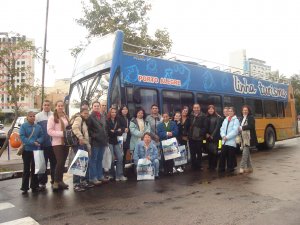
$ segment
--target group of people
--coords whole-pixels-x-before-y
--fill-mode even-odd
[[[183,167],[174,168],[174,160],[164,160],[161,142],[170,138],[176,138],[179,145],[185,145],[190,153],[192,170],[202,170],[202,153],[205,148],[208,152],[209,170],[217,170],[223,173],[226,169],[232,173],[237,166],[236,154],[237,140],[241,140],[240,144],[243,151],[242,160],[240,164],[240,173],[252,172],[250,153],[250,147],[257,144],[255,129],[255,120],[248,105],[242,108],[243,117],[239,119],[235,116],[235,111],[233,107],[224,107],[223,116],[219,115],[213,105],[209,105],[206,114],[202,113],[200,105],[196,103],[191,110],[186,106],[180,111],[174,113],[174,117],[170,118],[169,113],[165,112],[160,115],[158,105],[154,104],[151,107],[151,113],[147,117],[144,109],[138,108],[131,119],[128,108],[125,104],[120,107],[111,107],[107,113],[106,101],[96,101],[92,103],[90,112],[89,103],[85,101],[81,102],[80,112],[70,118],[64,113],[64,101],[55,102],[55,112],[51,112],[50,101],[44,100],[43,109],[41,113],[28,112],[27,121],[20,127],[20,136],[25,149],[22,155],[24,166],[21,191],[25,195],[31,187],[33,193],[44,190],[48,181],[47,171],[43,174],[35,175],[34,150],[43,150],[46,166],[50,161],[50,174],[52,187],[54,191],[61,189],[68,189],[69,187],[63,180],[63,175],[70,148],[75,153],[80,149],[87,151],[89,158],[88,169],[85,177],[73,176],[73,185],[74,191],[79,192],[108,182],[112,180],[125,182],[128,178],[124,176],[124,169],[127,155],[131,154],[131,159],[136,167],[139,159],[147,158],[152,162],[155,177],[159,178],[160,172],[170,175],[176,172],[183,172]],[[71,125],[74,134],[78,139],[78,145],[70,147],[65,143],[64,136],[66,128]],[[102,165],[104,152],[108,149],[111,153],[111,165],[109,171],[105,172]],[[121,136],[122,144],[118,143]]]

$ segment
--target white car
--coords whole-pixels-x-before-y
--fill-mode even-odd
[[[18,117],[14,126],[14,128],[18,128],[19,129],[23,123],[27,121],[26,116],[20,116],[22,117]]]

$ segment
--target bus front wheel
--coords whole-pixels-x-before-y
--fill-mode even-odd
[[[267,127],[266,131],[265,132],[265,140],[264,144],[267,149],[272,149],[274,147],[276,138],[275,135],[274,129],[271,127]]]

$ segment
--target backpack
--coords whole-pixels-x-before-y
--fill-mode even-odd
[[[73,121],[68,125],[66,127],[64,133],[64,141],[65,145],[70,147],[74,146],[78,146],[79,142],[78,138],[77,137],[73,132],[72,127],[74,121],[76,117],[75,117]],[[83,122],[82,120],[81,127],[81,132],[83,127]]]

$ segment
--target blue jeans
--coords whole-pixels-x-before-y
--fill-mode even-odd
[[[123,176],[123,150],[121,149],[119,144],[115,145],[111,144],[109,144],[109,147],[112,154],[111,174],[113,176],[115,175],[116,178],[119,178]],[[115,156],[117,160],[116,165],[116,172],[114,166],[115,164]]]
[[[91,157],[89,163],[89,181],[92,181],[99,180],[103,179],[103,172],[102,163],[105,146],[93,146],[91,150]]]

